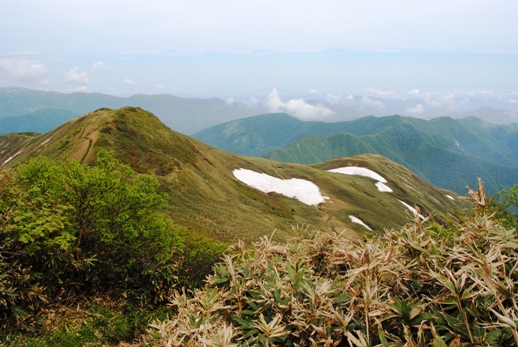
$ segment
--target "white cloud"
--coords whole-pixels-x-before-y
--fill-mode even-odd
[[[388,99],[395,99],[399,97],[395,91],[385,91],[376,89],[372,87],[370,87],[363,90],[369,95],[383,98]]]
[[[168,88],[164,85],[159,83],[155,83],[157,84],[154,84],[154,87],[158,89],[159,89],[163,90]]]
[[[230,106],[233,105],[235,100],[232,98],[228,98],[225,100],[225,104]]]
[[[74,68],[67,72],[65,76],[65,80],[70,83],[75,84],[73,85],[83,86],[87,85],[89,82],[88,72],[80,72],[78,67],[74,67]]]
[[[455,92],[456,96],[464,96],[482,98],[494,98],[499,100],[500,96],[492,90],[474,90],[476,91],[459,92]]]
[[[335,94],[327,93],[326,98],[327,102],[328,102],[331,104],[339,104],[342,100],[342,96],[338,94]]]
[[[93,72],[105,69],[106,68],[107,68],[106,64],[102,61],[98,61],[93,64],[92,71]]]
[[[419,89],[415,89],[408,91],[408,95],[415,97],[417,97],[421,94],[420,93]]]
[[[20,82],[33,82],[38,80],[44,74],[48,72],[48,68],[40,61],[26,58],[21,58],[9,56],[4,57],[0,57],[0,81],[5,81],[5,83]]]
[[[351,94],[349,94],[346,98],[346,100],[350,102],[350,101],[354,101],[354,96]]]
[[[518,111],[510,110],[503,112],[504,117],[505,115],[509,121],[510,122],[514,123],[518,122]]]
[[[381,109],[385,108],[385,106],[381,101],[377,100],[373,100],[367,96],[365,96],[362,98],[362,102],[364,106],[371,107],[379,109]]]
[[[424,112],[424,106],[420,103],[413,107],[407,107],[406,109],[406,113],[416,115],[422,115]]]
[[[312,94],[318,94],[318,90],[316,89],[311,89],[309,92]]]
[[[435,108],[443,108],[450,111],[454,111],[460,107],[464,104],[469,103],[469,100],[465,99],[458,99],[455,93],[451,92],[445,93],[429,92],[424,95],[423,101],[428,105]]]
[[[273,89],[267,99],[267,105],[271,113],[272,112],[286,112],[302,120],[319,120],[327,118],[333,115],[335,113],[321,104],[313,105],[308,103],[303,99],[292,99],[287,102],[283,102],[278,94],[277,90]]]
[[[138,83],[138,82],[128,79],[130,78],[125,78],[124,82],[129,85],[137,85]]]
[[[250,108],[256,107],[259,103],[259,101],[258,99],[254,97],[250,97],[250,99],[246,102],[245,103],[246,106]]]

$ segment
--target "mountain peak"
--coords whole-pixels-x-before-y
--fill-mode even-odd
[[[92,163],[98,150],[102,148],[112,152],[116,158],[132,167],[136,172],[155,174],[161,183],[161,189],[168,194],[169,205],[165,209],[177,223],[193,231],[221,240],[240,238],[252,241],[277,229],[275,238],[281,240],[292,234],[293,225],[304,225],[317,230],[344,232],[348,237],[356,238],[367,229],[354,221],[360,220],[375,232],[382,232],[384,228],[399,227],[407,222],[407,206],[419,205],[422,214],[434,211],[438,215],[455,206],[461,206],[460,202],[446,197],[453,194],[435,188],[403,167],[381,156],[369,155],[342,159],[313,166],[277,162],[265,159],[240,156],[213,148],[195,139],[171,130],[150,112],[136,107],[124,107],[117,109],[102,108],[72,120],[43,135],[27,134],[12,134],[0,136],[0,164],[7,168],[22,164],[30,158],[40,155],[59,160],[72,158],[86,164]],[[387,182],[382,186],[370,177],[342,175],[326,171],[342,166],[356,166],[380,174]],[[260,190],[254,182],[242,182],[234,175],[241,170],[251,176],[267,179]],[[301,183],[319,193],[319,201],[307,204],[305,192],[300,193]]]

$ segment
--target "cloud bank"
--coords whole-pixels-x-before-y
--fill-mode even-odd
[[[282,101],[278,93],[277,89],[273,89],[267,99],[267,106],[270,112],[285,112],[302,120],[323,120],[329,118],[334,115],[334,112],[321,104],[314,105],[306,102],[304,99],[292,99],[286,102]]]
[[[89,77],[87,72],[80,72],[78,67],[74,67],[74,68],[68,71],[65,75],[65,81],[75,86],[75,90],[78,91],[86,91],[89,83],[90,82]]]
[[[39,81],[42,76],[49,70],[41,61],[31,59],[8,56],[0,57],[0,81],[5,81],[6,84],[15,83],[26,83]]]

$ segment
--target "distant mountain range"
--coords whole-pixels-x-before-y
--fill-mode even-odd
[[[482,177],[488,190],[494,192],[501,189],[506,189],[518,182],[518,124],[498,125],[491,124],[473,116],[462,119],[454,119],[447,117],[441,117],[429,121],[415,118],[398,116],[376,117],[370,116],[347,122],[326,123],[322,122],[304,122],[285,114],[267,114],[228,122],[211,127],[192,136],[223,150],[244,155],[261,156],[278,161],[311,164],[345,156],[351,156],[364,153],[374,153],[383,155],[403,165],[435,185],[456,191],[461,194],[466,193],[466,185],[476,185],[476,177]]]
[[[281,240],[296,233],[297,226],[316,230],[344,232],[346,236],[356,238],[365,231],[382,232],[386,228],[399,227],[406,223],[414,206],[419,206],[422,215],[434,212],[439,219],[452,209],[465,206],[454,192],[437,189],[407,169],[384,157],[372,154],[337,159],[311,166],[277,162],[267,159],[241,156],[219,150],[195,139],[171,130],[152,114],[140,108],[126,107],[115,110],[103,108],[69,121],[42,135],[31,133],[6,134],[0,136],[0,169],[7,169],[21,165],[32,157],[43,155],[56,160],[72,158],[86,164],[92,163],[99,148],[107,149],[118,159],[131,166],[136,172],[153,174],[160,180],[162,191],[168,195],[168,203],[165,210],[178,225],[195,234],[200,234],[222,241],[232,241],[239,238],[249,241],[256,240],[261,236],[274,234],[274,239]],[[283,190],[289,182],[294,191],[303,183],[316,189],[322,201],[307,203]],[[274,183],[280,187],[259,187],[236,177],[236,169]],[[358,167],[370,173],[367,177],[355,174],[351,175],[326,171],[343,167]]]
[[[292,99],[284,103],[280,98],[273,104],[268,100],[261,101],[254,99],[244,102],[235,101],[231,98],[224,100],[216,98],[183,98],[167,94],[151,95],[134,95],[130,97],[120,97],[99,93],[64,93],[34,90],[16,87],[0,88],[0,119],[10,118],[0,124],[0,135],[19,130],[23,131],[43,133],[50,130],[65,121],[99,108],[117,108],[125,106],[141,107],[153,113],[171,129],[189,135],[209,127],[228,121],[271,112],[286,112],[303,119],[316,119],[330,122],[347,121],[370,115],[383,116],[388,114],[403,113],[413,108],[420,102],[427,106],[426,100],[416,99],[387,99],[372,97],[359,97],[335,98],[325,97],[317,99]],[[499,107],[505,107],[505,103],[493,103],[489,100],[472,98],[464,101],[473,111],[462,113],[453,113],[448,107],[439,102],[428,101],[432,104],[422,116],[443,116],[448,115],[454,118],[463,118],[473,115],[496,124],[507,124],[518,121],[518,111],[499,109]],[[316,111],[317,114],[307,114],[308,110]]]
[[[155,114],[163,122],[169,127],[184,134],[191,134],[204,128],[230,120],[259,114],[267,112],[267,108],[263,105],[259,104],[231,102],[215,98],[208,99],[182,98],[167,94],[155,95],[135,95],[127,98],[98,93],[63,93],[11,87],[7,88],[0,88],[0,135],[13,131],[11,129],[43,133],[51,130],[60,124],[73,118],[99,108],[119,108],[125,106],[132,106],[144,108]],[[1,122],[3,118],[8,118],[9,127],[5,122]],[[22,115],[24,118],[14,118]],[[63,117],[66,113],[67,117]]]

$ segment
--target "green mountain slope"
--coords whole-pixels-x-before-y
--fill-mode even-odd
[[[10,133],[28,132],[45,133],[55,128],[59,125],[80,115],[80,114],[73,111],[60,109],[39,109],[29,114],[11,117],[0,118],[0,135]]]
[[[374,153],[381,154],[403,165],[435,185],[463,193],[467,184],[475,185],[477,176],[485,180],[487,189],[492,192],[510,187],[518,181],[518,124],[502,125],[493,125],[474,117],[458,120],[446,117],[437,118],[429,121],[414,118],[397,116],[377,117],[370,116],[347,122],[328,123],[318,122],[304,122],[285,115],[263,115],[234,121],[210,128],[193,135],[207,143],[234,153],[262,156],[278,161],[311,164],[331,159],[365,153]]]
[[[169,201],[166,210],[178,224],[194,232],[225,241],[237,239],[255,240],[262,235],[270,235],[275,230],[275,238],[282,239],[292,234],[294,225],[327,231],[334,230],[354,238],[366,230],[363,226],[352,222],[349,216],[355,216],[363,221],[376,232],[382,232],[386,228],[402,226],[408,219],[408,209],[398,199],[410,205],[418,204],[423,215],[435,210],[438,218],[449,209],[463,206],[459,200],[453,200],[445,195],[457,195],[437,189],[403,167],[381,156],[365,155],[333,161],[313,166],[277,162],[265,159],[239,156],[216,149],[197,140],[171,130],[150,113],[139,108],[126,107],[117,110],[101,109],[70,121],[43,135],[31,134],[11,134],[0,136],[0,164],[3,169],[19,165],[29,158],[39,155],[44,155],[56,159],[73,158],[85,164],[92,162],[99,148],[104,148],[114,153],[115,157],[130,165],[137,172],[151,172],[159,178],[163,190],[168,193]],[[328,200],[315,207],[277,193],[264,193],[241,182],[234,177],[233,170],[244,168],[282,179],[298,178],[313,182]],[[366,167],[385,177],[392,193],[380,192],[373,178],[332,173],[325,170],[346,165]]]

